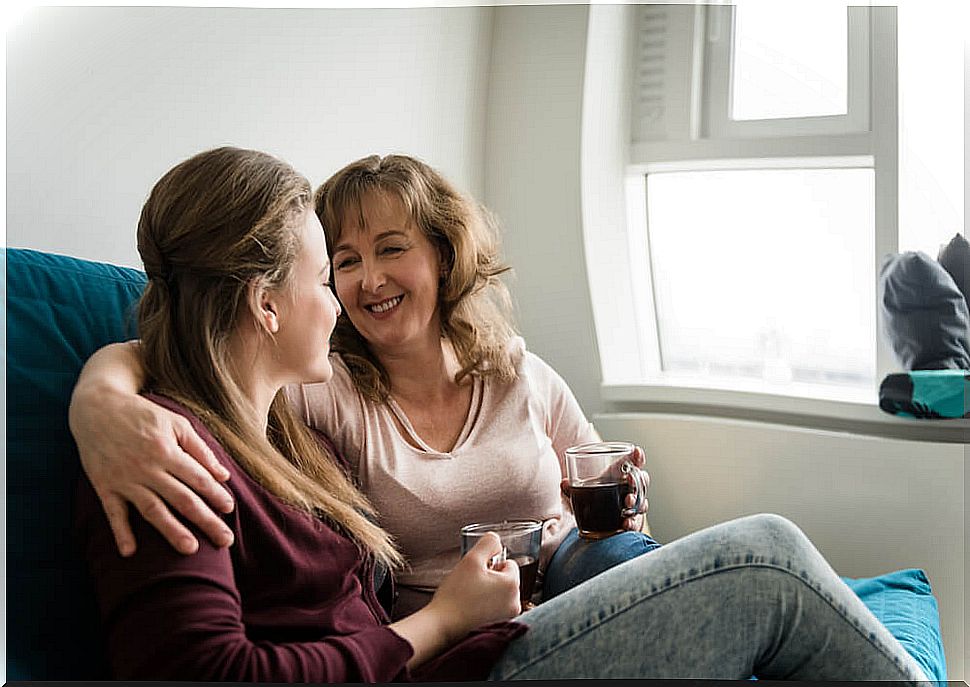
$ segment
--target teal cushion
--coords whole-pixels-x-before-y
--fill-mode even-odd
[[[843,578],[844,582],[848,585],[924,670],[929,679],[939,681],[947,681],[945,658],[940,630],[939,609],[924,571],[919,569],[904,569],[871,578]]]
[[[7,422],[6,468],[7,508],[6,588],[7,592],[6,676],[8,680],[96,679],[109,677],[100,644],[97,613],[87,575],[73,537],[74,482],[79,472],[79,460],[66,422],[70,394],[83,362],[101,345],[134,337],[133,306],[145,284],[145,276],[136,270],[26,250],[5,249]]]
[[[936,369],[934,370],[914,370],[904,373],[889,374],[881,383],[879,391],[879,407],[886,412],[902,416],[933,419],[970,417],[970,370]]]

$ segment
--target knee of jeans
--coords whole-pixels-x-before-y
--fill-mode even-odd
[[[798,548],[808,542],[806,535],[794,522],[783,516],[772,513],[762,513],[743,518],[748,529],[752,531],[760,541],[783,546],[787,549]]]

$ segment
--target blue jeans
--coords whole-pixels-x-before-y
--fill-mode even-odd
[[[612,567],[662,546],[647,535],[640,532],[627,531],[601,540],[589,541],[579,538],[578,528],[573,528],[564,539],[554,553],[547,566],[544,574],[542,586],[542,600],[546,601]]]
[[[796,525],[777,515],[754,515],[707,528],[614,567],[521,615],[518,619],[531,629],[512,643],[490,672],[493,680],[593,678],[694,678],[745,679],[753,675],[767,679],[926,680],[920,668],[839,577]]]

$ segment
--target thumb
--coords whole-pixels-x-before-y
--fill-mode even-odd
[[[502,552],[502,546],[500,537],[494,532],[486,532],[479,540],[466,556],[475,560],[483,566],[496,555]]]

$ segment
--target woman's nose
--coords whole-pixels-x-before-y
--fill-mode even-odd
[[[365,291],[374,293],[385,284],[386,280],[383,270],[377,264],[369,264],[365,261],[363,264],[363,274],[361,288]]]

